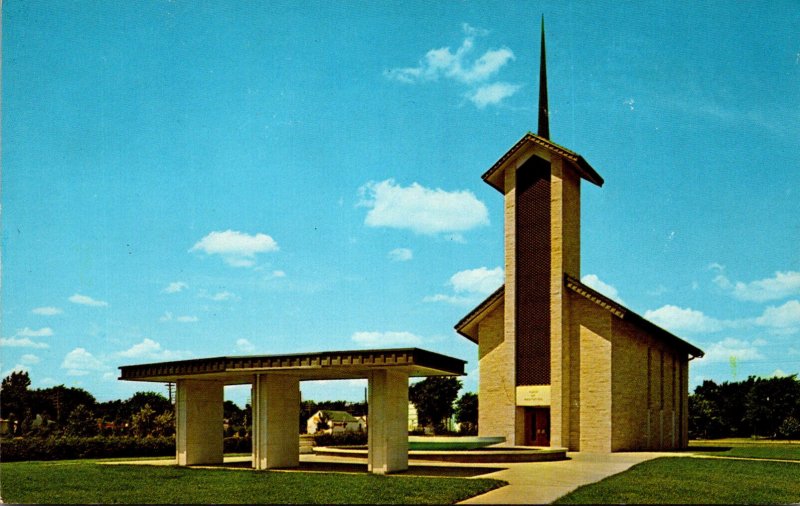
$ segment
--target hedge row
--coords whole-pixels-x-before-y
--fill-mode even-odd
[[[175,437],[154,437],[140,438],[120,436],[99,436],[89,437],[63,436],[61,437],[37,438],[31,437],[0,441],[0,457],[3,462],[37,460],[54,460],[88,458],[133,457],[154,456],[175,456]]]
[[[368,435],[366,431],[361,432],[344,432],[332,434],[326,434],[322,433],[314,434],[314,442],[315,446],[343,446],[366,445],[368,441]]]

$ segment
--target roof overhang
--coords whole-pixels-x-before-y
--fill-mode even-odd
[[[684,350],[693,357],[699,358],[704,356],[704,352],[700,349],[660,327],[647,320],[641,316],[584,284],[580,281],[566,274],[565,275],[565,283],[568,289],[599,305],[612,313],[622,319],[630,322],[657,337],[664,342],[671,345],[676,348]]]
[[[474,309],[459,321],[455,326],[457,332],[468,339],[477,344],[478,342],[478,324],[491,312],[503,302],[504,298],[504,285],[503,285],[489,296]]]
[[[653,335],[662,341],[674,347],[686,351],[690,356],[698,358],[704,356],[704,352],[700,349],[653,323],[601,293],[589,287],[573,277],[565,274],[564,282],[568,289],[577,294],[584,297],[605,309],[621,319],[626,320]],[[504,285],[497,290],[463,318],[455,326],[457,333],[478,344],[478,325],[487,315],[504,301]]]
[[[286,355],[267,355],[206,358],[122,366],[119,380],[161,382],[174,382],[180,379],[197,379],[222,381],[230,385],[251,383],[256,374],[274,373],[295,376],[302,380],[341,379],[367,378],[372,371],[389,369],[404,372],[413,377],[464,375],[464,360],[417,348],[317,352]]]
[[[503,177],[506,168],[516,161],[518,157],[528,152],[529,148],[540,149],[549,154],[549,156],[555,155],[559,156],[584,179],[598,186],[603,186],[604,180],[582,156],[533,133],[528,132],[481,177],[487,183],[502,193],[505,193]]]

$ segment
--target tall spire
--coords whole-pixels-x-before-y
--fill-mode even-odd
[[[549,140],[550,136],[549,129],[549,117],[547,87],[546,62],[545,40],[544,19],[542,14],[541,27],[541,45],[540,68],[539,99],[538,124],[538,136]]]

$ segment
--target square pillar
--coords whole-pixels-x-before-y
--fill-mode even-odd
[[[384,474],[408,470],[408,374],[384,369],[372,372],[369,378],[368,395],[368,471],[377,474]]]
[[[290,376],[275,374],[258,374],[255,379],[252,396],[253,422],[253,467],[260,470],[274,468],[297,467],[299,463],[299,419],[300,395],[299,378]]]
[[[177,464],[181,466],[200,464],[221,464],[223,460],[223,417],[224,383],[219,381],[193,380],[179,379],[177,383],[176,396],[176,450]]]

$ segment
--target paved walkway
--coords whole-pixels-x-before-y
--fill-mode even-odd
[[[662,456],[679,457],[689,455],[684,453],[631,452],[604,454],[568,453],[569,460],[562,461],[503,464],[507,469],[480,476],[480,478],[493,478],[507,481],[509,485],[469,499],[459,504],[547,504],[583,485],[596,482],[604,478],[624,471],[636,464]]]

